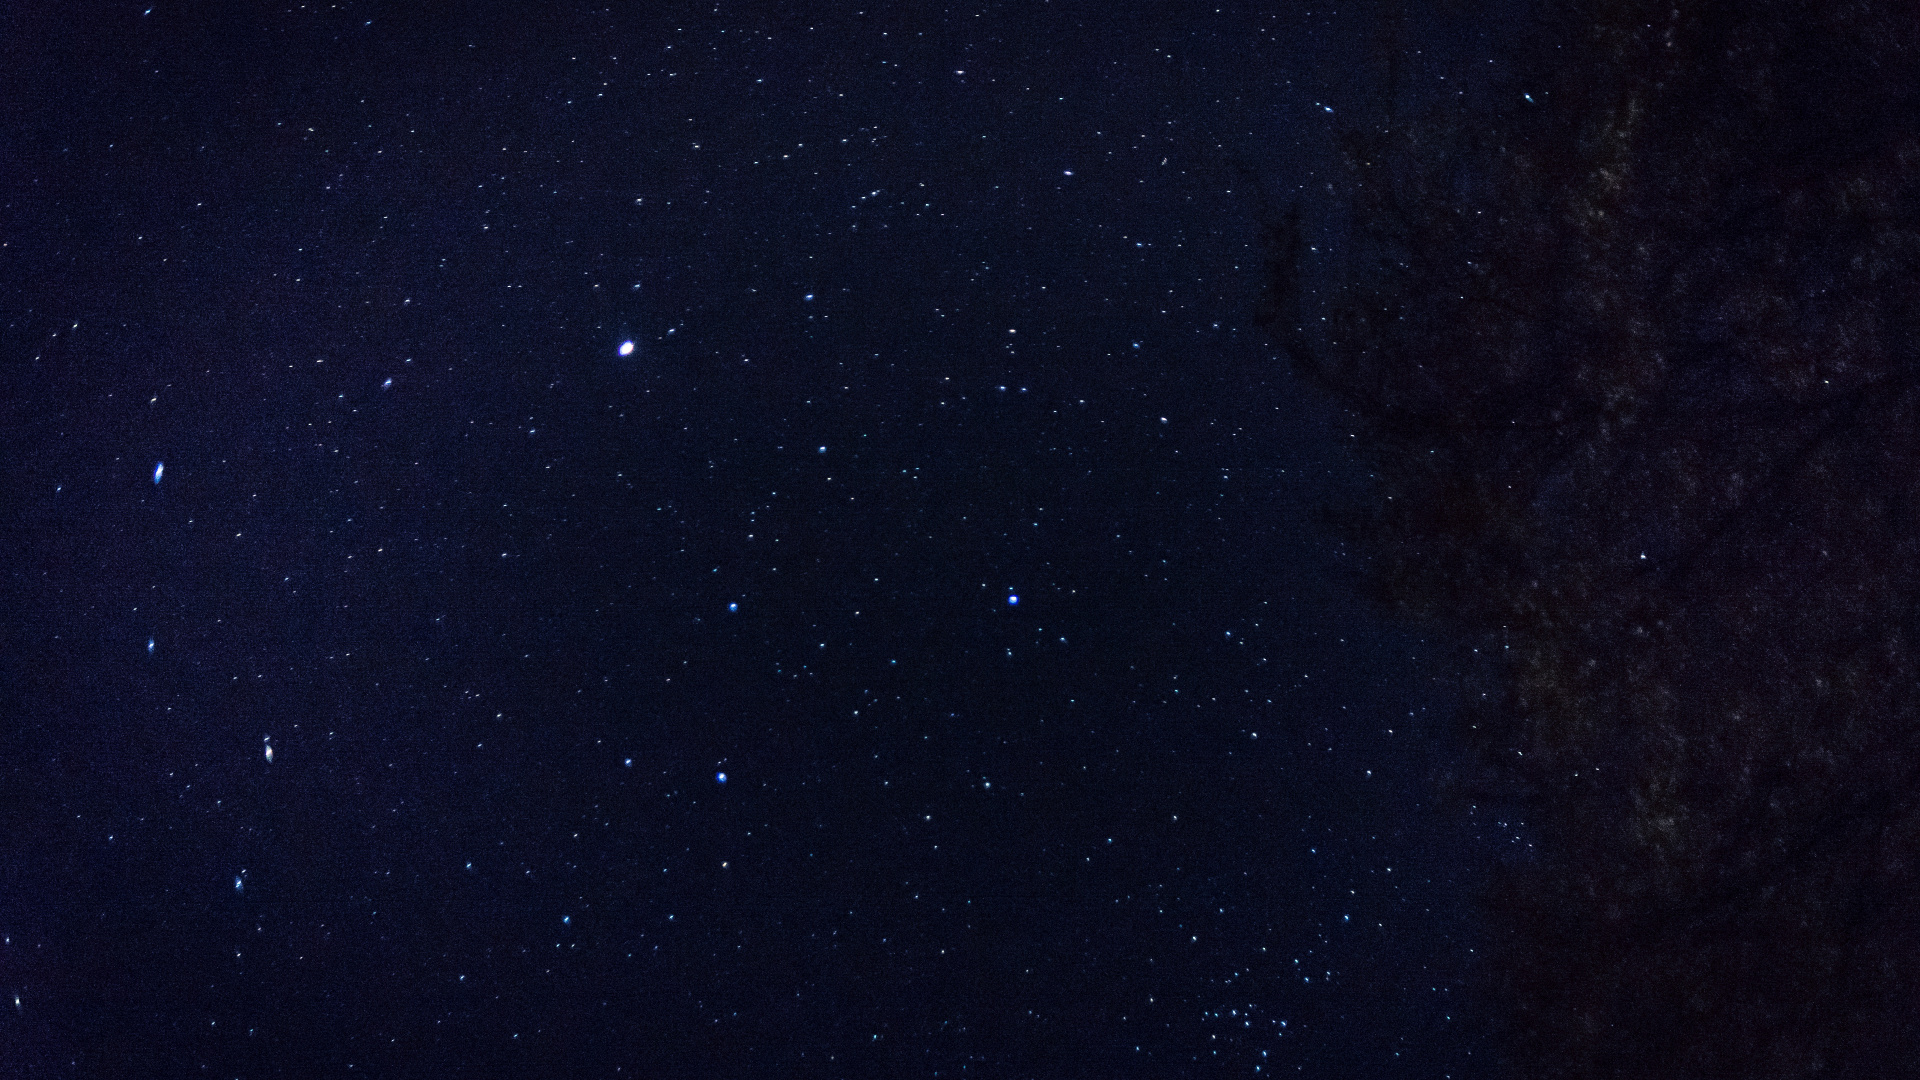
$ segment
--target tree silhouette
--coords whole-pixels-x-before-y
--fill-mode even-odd
[[[1344,139],[1352,250],[1331,284],[1309,293],[1297,217],[1272,224],[1263,319],[1305,377],[1336,394],[1358,420],[1380,477],[1379,499],[1344,522],[1370,557],[1370,587],[1398,610],[1463,626],[1500,665],[1502,690],[1464,712],[1461,729],[1483,762],[1471,779],[1530,802],[1540,831],[1538,861],[1504,870],[1486,898],[1509,1064],[1524,1076],[1894,1076],[1920,1063],[1920,605],[1920,11],[1896,2],[1586,2],[1567,5],[1518,42],[1496,105],[1407,107],[1396,77],[1403,47],[1383,39],[1379,103]]]

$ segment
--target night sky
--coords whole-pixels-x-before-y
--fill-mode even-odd
[[[1440,789],[1466,755],[1453,731],[1477,644],[1375,602],[1339,519],[1379,494],[1352,418],[1256,323],[1287,209],[1301,211],[1309,265],[1345,229],[1330,212],[1343,111],[1362,94],[1379,19],[1307,5],[1002,4],[861,11],[770,4],[469,6],[430,15],[373,4],[14,6],[0,21],[0,414],[6,544],[0,756],[0,1067],[6,1075],[1485,1076],[1494,1062],[1482,897],[1491,874],[1534,858],[1525,810]],[[1405,27],[1417,99],[1471,95],[1492,57],[1483,28],[1439,16]]]

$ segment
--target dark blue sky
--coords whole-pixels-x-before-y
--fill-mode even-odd
[[[1341,235],[1321,188],[1377,26],[1351,13],[1049,4],[818,15],[774,5],[409,14],[347,4],[215,11],[140,5],[16,9],[6,20],[4,450],[11,486],[0,930],[0,1055],[29,1075],[433,1075],[573,1067],[581,1074],[1485,1076],[1470,891],[1493,862],[1527,850],[1523,824],[1490,807],[1436,807],[1427,777],[1447,764],[1457,656],[1370,611],[1320,510],[1369,493],[1339,413],[1292,378],[1254,324],[1262,225],[1298,197],[1318,238]],[[1455,25],[1421,52],[1432,93],[1476,77],[1475,32]]]

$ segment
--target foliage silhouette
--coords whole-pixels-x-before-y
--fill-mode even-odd
[[[1920,1060],[1920,814],[1920,378],[1920,21],[1901,3],[1587,2],[1561,6],[1518,39],[1494,104],[1408,106],[1397,74],[1408,50],[1389,33],[1379,45],[1379,98],[1343,140],[1352,241],[1329,278],[1308,273],[1297,214],[1272,221],[1262,320],[1301,373],[1353,412],[1381,482],[1377,499],[1341,522],[1369,556],[1369,587],[1398,611],[1453,623],[1499,663],[1501,689],[1462,714],[1481,765],[1446,779],[1532,804],[1542,858],[1503,869],[1487,895],[1508,1065],[1525,1076],[1901,1076]]]

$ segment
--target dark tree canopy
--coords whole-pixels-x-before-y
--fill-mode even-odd
[[[1501,691],[1466,713],[1461,726],[1487,765],[1469,784],[1494,784],[1534,806],[1541,858],[1505,872],[1488,899],[1510,1061],[1519,1076],[1906,1076],[1920,1059],[1920,274],[1920,7],[1894,2],[1664,1],[1568,4],[1519,45],[1498,107],[1396,108],[1397,45],[1383,46],[1381,105],[1346,141],[1352,250],[1331,293],[1303,289],[1297,222],[1273,228],[1267,319],[1298,367],[1357,415],[1381,480],[1380,503],[1348,522],[1371,558],[1373,588],[1398,609],[1463,626],[1501,666]]]

